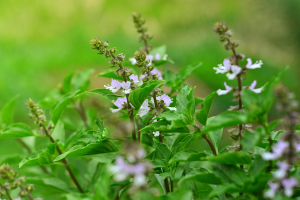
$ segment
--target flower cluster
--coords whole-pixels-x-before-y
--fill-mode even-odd
[[[290,175],[290,170],[293,164],[300,160],[298,155],[296,154],[300,152],[300,136],[295,133],[295,126],[299,121],[298,117],[299,113],[295,112],[296,107],[291,94],[288,90],[284,85],[280,84],[280,85],[276,87],[275,94],[278,99],[278,106],[282,111],[282,107],[287,114],[285,122],[285,126],[289,129],[283,134],[282,133],[280,140],[276,144],[272,146],[271,152],[266,152],[262,154],[263,159],[271,161],[274,160],[279,160],[276,164],[278,168],[273,174],[274,178],[273,182],[269,182],[270,189],[265,193],[265,197],[273,199],[276,195],[276,192],[282,188],[285,196],[291,197],[293,194],[293,189],[299,184],[298,180]]]
[[[117,157],[115,161],[115,165],[111,166],[111,170],[114,174],[114,179],[117,181],[122,181],[126,180],[129,176],[133,177],[132,181],[133,183],[133,187],[138,188],[142,188],[146,185],[147,181],[146,175],[150,172],[151,172],[152,168],[151,163],[147,161],[143,161],[143,157],[144,158],[146,154],[145,150],[141,148],[138,144],[134,143],[127,143],[129,144],[125,144],[124,149],[123,149],[126,155],[125,157],[121,156]],[[126,161],[125,159],[126,156]]]

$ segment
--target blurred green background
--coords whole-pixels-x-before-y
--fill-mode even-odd
[[[169,57],[175,61],[175,65],[166,66],[175,71],[184,66],[199,61],[203,62],[203,66],[190,77],[188,81],[192,86],[197,85],[196,96],[204,97],[212,91],[223,87],[223,82],[227,79],[222,75],[215,75],[213,68],[232,53],[225,51],[212,29],[213,24],[217,21],[224,20],[229,27],[234,30],[233,40],[240,40],[239,53],[243,53],[254,60],[260,60],[264,62],[263,68],[250,71],[246,84],[250,83],[255,78],[258,82],[258,86],[262,86],[266,81],[286,65],[291,66],[283,81],[294,91],[299,91],[299,70],[300,58],[299,54],[300,46],[300,1],[296,0],[283,1],[275,0],[271,1],[255,0],[217,0],[213,1],[201,0],[147,0],[136,1],[122,0],[53,0],[49,1],[33,0],[0,0],[0,108],[10,99],[16,95],[21,94],[16,107],[21,114],[15,116],[17,122],[27,117],[25,107],[23,103],[29,97],[40,100],[61,83],[63,79],[70,71],[91,68],[95,68],[91,89],[104,87],[102,85],[110,80],[103,78],[95,78],[97,74],[109,67],[108,61],[91,49],[89,41],[92,37],[99,36],[103,39],[108,39],[112,47],[117,46],[118,53],[125,52],[128,60],[141,45],[136,39],[137,35],[131,19],[131,13],[135,11],[141,13],[147,20],[146,25],[154,36],[151,44],[155,47],[166,44]],[[213,112],[218,113],[228,108],[232,97],[229,95],[216,98]],[[235,85],[235,81],[227,82]]]

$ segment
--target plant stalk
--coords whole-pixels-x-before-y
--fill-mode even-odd
[[[0,183],[0,187],[4,189],[6,193],[6,196],[10,199],[8,200],[13,200],[6,188]]]

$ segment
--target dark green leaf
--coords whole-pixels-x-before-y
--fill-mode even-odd
[[[54,162],[55,161],[58,161],[64,158],[75,157],[89,155],[100,154],[105,153],[116,152],[117,150],[117,149],[113,143],[108,140],[102,140],[104,141],[89,143],[85,145],[82,144],[78,144],[72,147],[71,149],[55,158]]]
[[[174,128],[171,126],[171,122],[169,122],[165,120],[159,120],[161,121],[154,122],[147,126],[141,129],[140,131],[145,132],[153,131],[157,131],[171,133],[173,132],[178,133],[188,133],[191,131],[187,128],[189,127],[184,127]]]
[[[206,125],[207,120],[210,110],[212,103],[216,95],[216,92],[214,92],[212,93],[206,97],[204,101],[201,105],[201,110],[197,113],[196,117],[199,122],[204,125]]]
[[[252,158],[250,154],[243,151],[238,151],[234,152],[230,152],[221,154],[216,156],[208,157],[207,160],[209,161],[226,164],[250,164]]]
[[[155,158],[161,159],[165,161],[166,162],[168,162],[169,158],[170,158],[171,152],[167,146],[166,144],[157,142],[154,142],[155,150],[156,148],[155,153]]]
[[[218,185],[222,183],[221,179],[217,177],[212,173],[196,173],[198,174],[194,174],[188,175],[182,178],[178,183],[179,185],[184,184],[184,181],[188,181],[186,180],[193,181],[198,181],[198,182],[211,184]]]
[[[243,135],[241,143],[244,151],[249,151],[260,142],[265,134],[263,127],[258,127],[253,133],[251,132],[247,132]]]
[[[25,124],[21,123],[16,123],[18,124],[13,124],[7,127],[0,132],[0,138],[18,138],[23,137],[36,136],[32,131],[30,127]]]
[[[185,151],[181,151],[176,154],[169,160],[169,164],[172,164],[176,162],[180,162],[195,161],[201,161],[202,158],[207,156],[206,155],[206,154],[202,152],[198,152],[193,150],[183,150]]]
[[[138,110],[145,100],[149,95],[152,91],[159,83],[164,82],[160,80],[156,80],[158,81],[150,81],[145,83],[135,90],[130,93],[129,97],[129,101],[133,106],[136,110]]]
[[[90,83],[90,77],[92,73],[93,75],[94,69],[87,69],[85,70],[84,70],[78,74],[74,76],[73,81],[72,79],[73,89],[74,91],[79,90],[82,92],[86,91],[87,90]]]
[[[1,119],[4,124],[9,125],[13,123],[13,119],[15,103],[17,99],[20,96],[17,96],[15,97],[6,104],[4,106],[2,109],[1,114]]]
[[[145,133],[146,134],[142,134],[142,141],[141,142],[146,145],[152,147],[153,147],[153,138],[149,135]]]
[[[268,162],[262,159],[262,158],[259,154],[254,160],[251,165],[249,171],[249,176],[253,177],[254,178],[258,176],[267,168],[268,164]]]
[[[207,134],[212,143],[216,150],[216,151],[218,155],[219,150],[218,152],[218,146],[221,140],[223,131],[223,128],[220,129],[208,131],[208,133]]]
[[[247,177],[245,171],[235,165],[230,165],[217,163],[213,163],[212,165],[214,170],[214,174],[218,177],[225,183],[234,183],[237,185],[242,186],[247,179]]]
[[[117,76],[115,73],[115,69],[110,69],[106,70],[100,73],[100,75],[99,73],[97,77],[102,77],[111,78],[117,80],[123,81],[123,77]]]
[[[163,80],[165,80],[165,85],[171,87],[175,87],[176,76],[175,75],[172,71],[165,68],[163,70]]]
[[[281,124],[282,120],[280,120],[282,119],[271,122],[268,126],[268,131],[269,133],[274,130]]]
[[[176,98],[176,107],[178,112],[181,113],[186,114],[187,118],[190,120],[192,120],[195,112],[195,100],[193,96],[193,93],[196,87],[192,88],[188,85],[185,85],[180,91]]]
[[[52,120],[55,125],[58,121],[60,117],[64,111],[66,107],[72,99],[79,91],[74,91],[76,92],[71,92],[66,94],[57,102],[56,103],[52,108]]]

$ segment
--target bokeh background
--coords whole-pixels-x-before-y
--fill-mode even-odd
[[[240,41],[239,53],[243,53],[254,60],[262,60],[264,64],[262,69],[251,70],[245,84],[251,83],[254,78],[258,81],[258,86],[262,86],[271,77],[277,74],[284,66],[289,64],[290,68],[283,81],[294,91],[299,91],[300,37],[300,1],[296,0],[283,1],[275,0],[271,1],[257,0],[217,0],[213,1],[201,0],[142,0],[138,1],[128,0],[53,0],[49,1],[33,0],[0,0],[0,108],[15,95],[20,94],[16,107],[19,114],[15,116],[15,121],[22,121],[27,117],[23,102],[30,97],[37,100],[41,100],[54,88],[58,86],[69,72],[89,68],[95,68],[91,89],[102,88],[104,83],[110,82],[105,78],[96,78],[97,74],[109,67],[108,60],[96,54],[89,44],[89,40],[96,36],[109,40],[112,47],[116,46],[119,53],[124,52],[128,58],[132,57],[135,51],[142,45],[136,41],[137,34],[131,19],[131,13],[135,11],[140,13],[148,20],[146,25],[154,36],[151,44],[155,47],[166,44],[169,57],[176,63],[165,67],[175,71],[186,65],[199,61],[204,64],[187,80],[192,86],[197,85],[196,96],[203,97],[213,91],[223,87],[224,75],[215,75],[213,68],[231,54],[225,51],[212,29],[213,24],[217,21],[224,20],[229,27],[234,30],[233,39]],[[213,113],[218,113],[229,107],[231,95],[221,97],[217,97],[214,103]],[[233,80],[230,84],[235,84]]]

